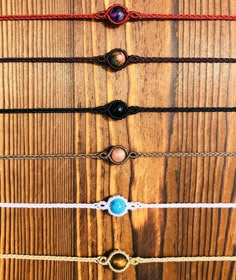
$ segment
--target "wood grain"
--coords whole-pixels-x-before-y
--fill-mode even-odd
[[[235,210],[140,210],[120,218],[112,218],[105,213],[88,210],[31,210],[0,210],[0,253],[94,256],[101,255],[115,248],[120,248],[130,254],[146,257],[164,256],[235,255],[236,231]],[[130,200],[148,202],[235,202],[236,178],[236,158],[206,158],[190,159],[139,159],[122,166],[110,166],[103,162],[89,160],[52,160],[0,162],[0,202],[89,202],[98,201],[115,194],[123,195]],[[167,64],[133,65],[117,73],[93,65],[37,64],[0,64],[0,108],[27,107],[93,106],[104,104],[118,98],[132,105],[149,106],[236,106],[236,66],[231,64],[213,65],[173,65]],[[0,116],[0,154],[68,153],[93,152],[102,150],[111,145],[121,144],[133,150],[148,152],[155,151],[236,151],[236,117],[235,113],[161,114],[137,114],[119,122],[92,115],[36,115]],[[28,22],[0,22],[0,56],[86,56],[102,54],[116,47],[124,48],[131,54],[150,56],[205,56],[236,57],[236,22],[148,21],[132,22],[115,29],[109,27],[100,22],[80,21],[32,21]],[[81,264],[1,260],[0,265],[0,280],[98,279],[181,280],[228,280],[236,278],[236,264],[219,262],[186,264],[142,265],[117,275],[108,270],[93,264]],[[106,9],[116,1],[54,0],[0,0],[0,14],[88,13]],[[134,10],[150,13],[236,14],[236,0],[195,0],[137,1],[127,0],[118,2]]]

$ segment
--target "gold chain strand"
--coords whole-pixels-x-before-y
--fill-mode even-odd
[[[124,147],[119,145],[109,147],[109,148],[101,152],[96,153],[70,154],[51,154],[29,155],[0,155],[0,160],[30,160],[53,159],[98,159],[107,161],[112,164],[118,165],[122,165],[129,159],[133,160],[140,157],[148,158],[147,157],[155,158],[153,157],[163,157],[167,158],[172,157],[182,158],[195,157],[236,157],[236,152],[153,152],[149,153],[129,151]]]
[[[196,262],[212,262],[218,261],[223,262],[227,261],[231,262],[236,261],[236,256],[207,256],[185,257],[155,257],[149,258],[135,257],[131,257],[123,251],[119,250],[114,250],[109,256],[89,257],[81,257],[59,256],[35,255],[29,255],[7,254],[0,254],[0,259],[23,260],[48,261],[61,261],[70,262],[91,263],[95,263],[103,266],[107,266],[114,272],[119,273],[125,271],[131,265],[135,266],[139,264],[158,263]]]

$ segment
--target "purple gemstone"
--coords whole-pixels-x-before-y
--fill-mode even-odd
[[[111,19],[115,22],[119,23],[119,22],[123,21],[126,15],[126,11],[121,7],[114,7],[110,12],[109,14]]]

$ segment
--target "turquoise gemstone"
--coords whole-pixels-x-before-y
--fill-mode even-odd
[[[126,205],[125,201],[121,198],[114,198],[116,199],[112,200],[109,207],[110,207],[110,211],[115,215],[121,215],[125,213],[126,211]]]

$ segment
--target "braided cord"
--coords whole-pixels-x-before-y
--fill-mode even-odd
[[[197,256],[195,257],[172,257],[156,258],[158,257],[150,258],[142,258],[138,257],[136,258],[132,258],[131,263],[134,262],[139,264],[156,263],[167,263],[187,262],[204,262],[223,261],[229,261],[231,262],[236,261],[236,256]]]
[[[72,20],[72,19],[76,20],[83,19],[107,20],[111,23],[116,25],[120,25],[125,23],[130,20],[150,20],[154,19],[159,20],[218,20],[231,21],[236,20],[236,16],[232,15],[205,15],[183,14],[149,14],[133,11],[129,11],[125,6],[118,4],[110,6],[106,11],[100,11],[96,13],[88,14],[54,14],[22,15],[0,15],[0,21],[6,21],[29,20]],[[112,14],[116,8],[119,8],[120,13],[123,14],[123,19],[115,20]]]
[[[57,154],[33,155],[2,155],[0,156],[0,160],[30,160],[30,159],[34,160],[53,159],[99,159],[100,157],[100,153],[92,153],[90,154]]]
[[[58,113],[73,113],[71,114],[80,113],[97,113],[97,112],[96,108],[14,108],[10,109],[10,108],[8,109],[0,109],[0,114],[32,114],[51,113],[49,114]]]
[[[128,60],[128,64],[143,63],[236,63],[236,59],[234,58],[230,58],[210,57],[144,57],[135,55],[131,55]]]
[[[8,254],[0,254],[0,259],[11,260],[23,260],[46,261],[55,261],[87,263],[94,263],[98,264],[102,266],[108,266],[112,271],[117,273],[125,271],[131,265],[135,266],[139,264],[160,263],[172,263],[195,262],[232,262],[236,261],[236,256],[204,256],[182,257],[154,257],[150,258],[134,257],[130,257],[125,253],[121,251],[117,250],[112,253],[113,255],[118,254],[122,254],[127,259],[127,263],[122,269],[118,269],[112,264],[111,257],[102,256],[96,257],[82,257],[60,256],[36,255],[30,255]]]
[[[100,209],[97,205],[97,203],[91,203],[93,204],[87,203],[0,203],[0,208],[5,208],[5,209],[9,208],[16,209]]]
[[[236,112],[236,107],[139,107],[139,112],[147,112],[172,113],[183,113],[206,112],[204,113],[211,112]]]
[[[128,57],[127,64],[146,63],[236,63],[236,58],[232,58],[202,57],[144,57],[133,55]],[[103,64],[107,64],[107,62],[102,55],[91,57],[10,57],[0,58],[0,63],[90,63]]]
[[[24,260],[28,260],[47,261],[58,261],[73,262],[92,263],[98,263],[100,259],[100,257],[79,257],[61,256],[55,256],[37,255],[27,255],[9,254],[0,254],[0,259],[7,259]]]
[[[234,157],[236,156],[236,152],[179,152],[173,153],[169,152],[163,153],[144,153],[140,152],[138,153],[139,157],[177,157]]]
[[[12,62],[19,63],[89,63],[101,65],[104,65],[111,68],[114,71],[118,71],[123,69],[131,64],[144,63],[236,63],[236,58],[230,58],[208,57],[145,57],[134,55],[128,55],[127,52],[121,49],[114,49],[109,52],[103,55],[96,56],[90,57],[19,57],[12,57],[0,58],[0,63],[14,63]],[[120,59],[121,57],[123,62],[116,63],[115,61]]]
[[[104,152],[99,153],[83,154],[50,154],[22,155],[0,155],[0,160],[33,160],[56,159],[95,159],[110,160],[110,155],[108,155],[105,150]],[[169,152],[161,153],[154,153],[156,152],[150,153],[134,152],[130,152],[127,156],[127,160],[128,158],[133,159],[135,159],[139,157],[150,157],[154,158],[154,157],[158,158],[163,157],[167,158],[174,157],[180,158],[193,157],[236,157],[236,152],[179,152],[173,153]]]
[[[111,68],[114,71],[118,71],[123,69],[131,64],[144,63],[236,63],[236,58],[232,58],[200,57],[143,57],[135,55],[128,55],[127,52],[121,49],[114,49],[109,52],[103,55],[96,56],[92,57],[19,57],[12,57],[0,58],[0,63],[14,63],[12,62],[19,63],[89,63],[101,65],[104,65]],[[122,62],[116,63],[116,61],[119,60],[122,58]]]
[[[130,210],[143,209],[225,209],[236,208],[236,203],[164,203],[166,204],[160,203],[151,204],[136,202],[132,202],[132,206],[128,209]]]
[[[0,17],[0,21],[10,21],[29,20],[68,20],[75,19],[73,20],[86,19],[98,19],[98,16],[95,14],[47,14],[43,15],[39,14],[37,15],[1,15]]]
[[[139,13],[138,15],[138,19],[146,19],[173,20],[221,20],[232,21],[236,20],[236,16],[230,15],[208,15],[190,14],[153,14]]]
[[[204,112],[202,113],[215,112],[236,112],[236,107],[144,107],[132,106],[127,108],[129,109],[122,118],[135,114],[140,113],[197,113]],[[100,107],[88,108],[16,108],[0,109],[0,114],[37,114],[46,113],[50,114],[59,113],[69,113],[73,114],[78,113],[89,113],[102,114],[115,119],[115,118],[109,110],[110,109],[105,109],[101,110],[106,106],[98,106]],[[109,104],[105,105],[108,106]]]
[[[126,209],[125,215],[128,210],[147,209],[225,209],[236,208],[236,203],[158,203],[152,204],[136,202],[128,202],[122,197],[118,196],[110,197],[110,200],[106,201],[102,201],[95,203],[0,203],[0,208],[11,209],[70,209],[92,209],[101,210],[106,211],[104,210],[109,210],[110,204],[111,199],[114,201],[117,197],[121,198],[124,202]],[[115,213],[109,212],[112,216]]]
[[[95,56],[93,57],[16,57],[8,58],[10,57],[4,58],[0,58],[0,63],[99,63],[101,62],[100,57],[101,56]]]

